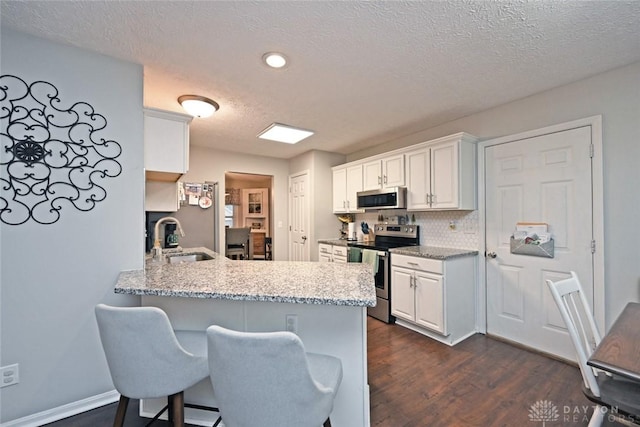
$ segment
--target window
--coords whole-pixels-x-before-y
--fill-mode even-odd
[[[235,207],[236,206],[228,204],[230,205],[225,205],[225,227],[234,227],[234,213]]]

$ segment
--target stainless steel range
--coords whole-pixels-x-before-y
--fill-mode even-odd
[[[374,228],[375,238],[374,242],[355,242],[347,244],[351,247],[375,251],[378,258],[378,269],[375,275],[375,280],[377,303],[376,307],[368,307],[368,314],[387,323],[392,323],[396,320],[391,314],[391,294],[390,289],[392,285],[391,280],[389,253],[389,249],[407,246],[414,246],[419,245],[419,226],[415,225],[380,224],[376,224]]]

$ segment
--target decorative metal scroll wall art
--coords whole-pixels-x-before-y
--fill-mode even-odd
[[[72,206],[81,211],[89,211],[106,198],[107,192],[101,181],[120,175],[122,168],[117,159],[123,150],[116,141],[105,139],[101,135],[107,124],[105,117],[97,113],[91,105],[85,102],[63,103],[55,86],[45,81],[39,81],[29,84],[20,78],[12,75],[1,75],[0,80],[0,221],[12,225],[19,225],[31,220],[41,224],[53,224],[60,218],[63,207]]]

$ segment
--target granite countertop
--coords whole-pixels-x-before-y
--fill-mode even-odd
[[[152,295],[195,298],[208,298],[247,301],[258,301],[353,306],[376,306],[376,297],[373,273],[369,265],[357,263],[350,264],[306,262],[231,260],[205,248],[184,248],[183,253],[203,252],[215,258],[211,260],[177,264],[155,263],[148,258],[144,269],[120,272],[115,288],[115,293],[139,295]]]
[[[444,260],[459,257],[470,256],[474,256],[478,254],[478,250],[460,249],[431,246],[408,246],[404,247],[390,249],[391,254],[397,254],[442,260]]]
[[[341,239],[335,238],[337,239],[320,239],[316,242],[327,244],[339,246],[347,246],[349,242],[350,243],[355,242],[356,241],[350,241],[346,239]]]

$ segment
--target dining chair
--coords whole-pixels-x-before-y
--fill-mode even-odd
[[[180,427],[184,426],[184,407],[191,407],[199,409],[217,411],[217,408],[184,404],[184,390],[207,378],[209,373],[207,356],[197,356],[186,351],[180,344],[165,312],[157,307],[114,307],[99,303],[95,308],[95,312],[101,341],[114,386],[121,395],[114,422],[114,427],[123,426],[129,399],[147,399],[168,397],[168,404],[150,422],[156,421],[168,408],[168,417],[173,426]],[[207,340],[203,332],[202,341]]]
[[[589,427],[601,426],[606,413],[615,417],[617,412],[619,421],[629,425],[635,425],[628,420],[640,420],[640,383],[606,373],[588,365],[587,361],[601,340],[601,336],[595,323],[590,307],[576,273],[571,270],[569,278],[554,282],[550,280],[546,281],[573,343],[583,381],[583,392],[587,398],[597,404],[589,423]]]
[[[298,336],[290,332],[265,332],[261,333],[232,331],[215,325],[207,329],[208,352],[210,376],[222,420],[226,427],[254,427],[258,425],[268,427],[319,427],[323,422],[325,427],[331,427],[329,416],[333,408],[334,399],[342,379],[342,365],[340,359],[332,356],[305,352],[303,344]]]
[[[249,257],[249,244],[251,228],[249,227],[229,227],[225,229],[225,240],[226,244],[225,255],[227,258],[246,259]]]

